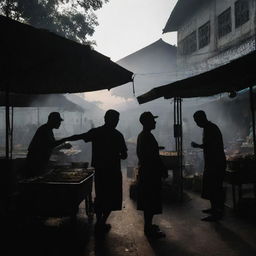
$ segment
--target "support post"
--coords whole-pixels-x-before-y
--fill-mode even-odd
[[[10,118],[9,114],[10,116],[9,109],[9,90],[8,86],[6,86],[5,97],[5,118],[6,132],[5,136],[6,142],[5,140],[6,147],[5,156],[6,154],[6,159],[8,162],[9,158],[9,141],[10,125]]]
[[[182,99],[179,97],[175,97],[174,100],[174,134],[175,140],[176,150],[178,157],[178,185],[178,192],[179,200],[182,201],[183,197],[183,150],[182,143],[183,145],[182,126]]]
[[[256,141],[255,126],[255,117],[254,104],[253,89],[251,85],[250,87],[250,107],[251,111],[252,123],[253,139],[254,151],[254,157],[256,160]]]

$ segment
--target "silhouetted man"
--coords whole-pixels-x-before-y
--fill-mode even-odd
[[[141,114],[141,115],[139,120],[143,126],[143,130],[141,132],[138,136],[137,141],[137,154],[139,162],[138,181],[138,190],[137,205],[137,209],[144,211],[144,232],[146,236],[153,238],[160,238],[166,235],[160,230],[158,226],[152,223],[154,214],[162,214],[162,194],[161,196],[162,178],[167,178],[168,173],[161,160],[159,153],[159,147],[157,142],[155,138],[151,132],[151,130],[155,129],[156,122],[155,119],[158,116],[153,116],[152,112],[145,112]]]
[[[29,177],[34,176],[38,176],[44,174],[47,166],[49,162],[50,157],[54,148],[64,143],[68,138],[64,138],[60,140],[56,140],[53,133],[53,129],[58,129],[60,126],[63,120],[61,117],[59,112],[51,112],[48,116],[48,120],[46,124],[44,124],[38,128],[29,145],[28,150],[26,161],[27,176]],[[67,144],[67,148],[71,146],[70,144]]]
[[[191,146],[195,148],[202,148],[204,153],[204,166],[203,179],[202,194],[202,198],[210,200],[211,205],[210,209],[203,210],[204,213],[209,213],[210,215],[206,217],[202,218],[202,220],[207,221],[216,221],[222,218],[223,214],[224,205],[223,182],[225,172],[226,164],[226,159],[224,151],[223,141],[221,132],[219,128],[213,123],[208,120],[204,111],[200,110],[195,112],[193,116],[194,120],[199,127],[203,129],[203,144],[198,144],[192,141]]]
[[[122,208],[122,186],[121,159],[127,159],[127,147],[123,136],[116,128],[119,121],[119,112],[111,109],[106,112],[104,117],[105,123],[104,125],[96,128],[93,128],[87,132],[79,135],[75,135],[68,138],[72,141],[82,139],[86,142],[92,142],[92,161],[91,165],[95,168],[95,209],[97,221],[95,227],[97,231],[109,231],[111,225],[106,223],[107,219],[112,211],[121,210]]]

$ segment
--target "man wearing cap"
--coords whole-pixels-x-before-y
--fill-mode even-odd
[[[157,142],[155,138],[151,132],[151,130],[155,129],[156,122],[155,119],[158,116],[153,116],[152,112],[143,112],[140,117],[140,122],[143,126],[143,130],[141,132],[138,136],[137,141],[137,154],[139,162],[138,181],[138,188],[137,209],[144,211],[144,232],[146,236],[154,238],[160,238],[166,235],[160,230],[158,226],[152,223],[154,214],[162,214],[162,201],[161,192],[162,182],[162,178],[167,178],[168,174],[167,170],[163,164],[159,155],[159,147]]]
[[[121,163],[121,159],[127,159],[127,147],[123,136],[116,128],[119,121],[119,114],[116,110],[110,109],[105,113],[104,120],[105,121],[104,125],[94,128],[83,134],[71,136],[69,139],[70,141],[82,139],[86,142],[92,142],[92,160],[91,164],[95,169],[95,196],[96,194],[95,203],[96,222],[95,229],[101,234],[110,230],[111,226],[110,224],[106,223],[107,219],[112,211],[122,210],[122,182]]]
[[[58,141],[54,139],[53,129],[58,129],[60,126],[63,120],[61,117],[59,112],[51,112],[48,116],[48,120],[46,124],[44,124],[38,128],[29,145],[28,150],[26,161],[27,177],[43,175],[46,170],[50,157],[54,148],[64,143],[68,138],[64,138]]]

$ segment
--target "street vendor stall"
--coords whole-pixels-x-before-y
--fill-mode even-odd
[[[60,94],[55,94],[51,95],[41,94],[30,95],[26,94],[20,94],[10,93],[9,98],[9,106],[11,107],[10,130],[10,159],[14,158],[25,157],[27,152],[23,144],[23,147],[14,148],[14,143],[13,139],[15,131],[14,130],[14,120],[15,108],[35,108],[37,115],[37,120],[38,126],[40,121],[40,109],[45,108],[58,108],[58,110],[63,111],[76,112],[83,116],[84,109],[78,105],[67,99],[64,95]],[[0,92],[0,106],[5,106],[5,94],[2,92]],[[0,152],[0,155],[2,155],[2,152]]]
[[[250,105],[252,125],[253,149],[254,150],[252,162],[255,166],[256,147],[255,132],[255,115],[254,106],[253,87],[256,83],[256,75],[254,67],[256,60],[256,51],[254,51],[229,63],[204,73],[181,80],[177,81],[173,83],[155,88],[148,92],[136,98],[140,104],[154,100],[163,96],[166,99],[174,98],[179,100],[183,98],[206,97],[222,93],[234,93],[249,87],[250,95]],[[228,172],[227,175],[229,177],[228,181],[232,184],[232,186],[236,184],[238,179],[241,186],[244,182],[255,184],[256,171],[254,167],[252,168],[243,168],[242,172],[238,175],[237,172]],[[181,123],[181,127],[178,128],[182,130],[182,121]]]
[[[137,97],[138,102],[141,104],[163,97],[166,99],[177,98],[183,98],[206,97],[222,93],[233,93],[249,87],[250,93],[250,107],[252,115],[253,133],[254,133],[253,140],[255,145],[255,123],[254,108],[253,87],[256,83],[256,74],[254,69],[254,65],[256,61],[256,51],[254,51],[229,63],[204,73],[171,83],[163,86],[157,87],[146,93]]]
[[[107,89],[109,90],[114,87],[133,81],[133,73],[112,62],[109,57],[103,55],[94,50],[88,45],[83,45],[55,34],[43,29],[38,29],[3,16],[0,16],[0,27],[2,35],[0,42],[1,49],[4,49],[1,54],[0,73],[0,91],[5,92],[6,96],[5,102],[6,110],[6,158],[9,159],[9,136],[10,132],[9,119],[9,93],[38,94],[72,93],[85,92]]]
[[[39,94],[74,93],[109,89],[133,81],[133,73],[123,68],[110,60],[110,58],[99,53],[94,50],[88,45],[83,45],[55,34],[43,29],[38,29],[3,16],[0,16],[0,29],[2,34],[0,42],[1,51],[0,74],[0,91],[5,92],[5,97],[6,141],[6,154],[5,161],[1,161],[1,191],[1,206],[5,212],[6,210],[10,194],[10,177],[11,162],[9,161],[10,155],[10,116],[9,112],[10,100],[10,93]],[[37,182],[35,186],[41,186]]]

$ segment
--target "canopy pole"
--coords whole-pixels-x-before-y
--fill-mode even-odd
[[[40,120],[39,107],[37,107],[37,122],[38,128],[40,125]]]
[[[183,141],[182,134],[182,103],[181,105],[182,99],[179,97],[174,97],[174,135],[175,139],[176,149],[178,160],[178,167],[175,179],[176,179],[178,192],[178,196],[180,201],[182,201],[183,197],[183,163],[183,156],[182,139]]]
[[[10,132],[10,159],[12,159],[13,153],[13,132],[14,128],[13,130],[14,126],[14,108],[15,107],[11,106],[11,117]]]
[[[80,118],[80,132],[83,132],[83,113],[81,113]]]
[[[7,84],[6,83],[5,98],[5,115],[6,131],[6,142],[5,140],[6,146],[6,160],[9,160],[9,136],[10,126],[9,105],[9,89]]]
[[[255,118],[254,105],[253,90],[252,86],[248,87],[250,88],[250,105],[252,120],[252,125],[253,137],[254,153],[254,157],[256,160],[256,141],[255,126]]]

